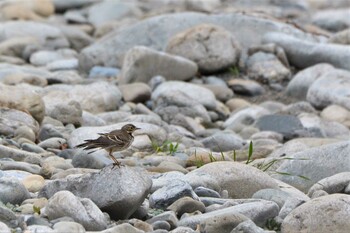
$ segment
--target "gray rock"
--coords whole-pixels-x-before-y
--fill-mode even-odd
[[[322,179],[343,172],[349,172],[350,161],[349,157],[350,153],[350,143],[346,141],[342,142],[332,143],[327,145],[319,146],[288,155],[288,157],[295,158],[292,160],[285,160],[275,171],[291,174],[291,176],[281,175],[271,175],[282,181],[295,187],[304,192],[308,191],[310,187]],[[296,176],[304,176],[306,179]]]
[[[223,27],[234,35],[244,48],[253,45],[261,43],[261,39],[264,34],[268,32],[278,32],[282,31],[308,41],[314,41],[319,39],[310,36],[290,25],[273,20],[237,13],[208,15],[198,13],[186,12],[152,17],[132,25],[121,30],[117,30],[106,36],[104,40],[98,41],[83,49],[79,57],[79,63],[81,70],[87,72],[95,65],[114,66],[121,67],[125,53],[130,49],[137,45],[144,45],[159,50],[163,50],[171,37],[177,33],[199,24],[207,23],[217,25]]]
[[[286,53],[288,57],[289,62],[293,65],[299,68],[305,68],[321,63],[329,63],[335,67],[349,70],[348,62],[347,62],[350,58],[349,52],[350,48],[346,46],[337,45],[331,44],[319,43],[315,43],[301,40],[294,37],[279,33],[269,33],[264,35],[263,42],[268,43],[274,43],[278,45],[283,48]]]
[[[9,227],[14,228],[16,228],[20,222],[15,213],[11,210],[2,204],[0,204],[0,222],[4,223],[5,224]]]
[[[236,226],[241,222],[247,220],[247,218],[252,220],[256,225],[260,226],[264,226],[267,220],[274,217],[278,215],[279,208],[277,204],[273,202],[267,201],[257,201],[249,203],[238,204],[234,206],[222,209],[217,210],[203,214],[190,216],[185,218],[181,219],[178,224],[180,226],[186,226],[191,228],[195,230],[198,224],[204,224],[208,221],[215,223],[214,219],[222,219],[224,225],[232,227],[228,232],[229,232]],[[225,218],[230,219],[235,221],[225,221]]]
[[[49,200],[48,203],[43,212],[43,215],[47,216],[49,220],[51,220],[66,216],[73,218],[77,222],[83,225],[85,229],[92,231],[96,231],[103,230],[107,228],[107,222],[105,217],[102,212],[90,199],[86,198],[79,198],[75,196],[71,192],[67,191],[59,191],[52,196]]]
[[[215,162],[207,164],[185,175],[185,179],[191,184],[193,188],[200,186],[211,188],[217,191],[226,190],[228,191],[228,196],[232,198],[249,198],[257,191],[261,189],[268,188],[278,188],[277,183],[269,176],[265,173],[251,166],[234,162],[223,161],[221,162]],[[219,185],[219,190],[214,186]],[[228,174],[236,174],[233,176]],[[211,181],[216,181],[216,184]],[[241,187],[238,189],[235,187]]]
[[[241,149],[245,144],[245,143],[240,136],[232,132],[226,131],[227,132],[223,131],[224,132],[218,132],[209,137],[205,138],[201,141],[205,147],[210,149],[212,151],[219,152],[223,152]]]
[[[101,118],[93,114],[86,111],[83,111],[82,116],[82,126],[104,126],[108,124]]]
[[[180,227],[182,226],[178,227],[175,229],[169,232],[172,233],[195,233],[197,232],[192,229],[193,228],[186,227]]]
[[[99,232],[104,233],[135,233],[143,233],[145,232],[139,229],[134,227],[128,223],[122,223],[122,224],[112,227],[102,231]]]
[[[224,102],[225,102],[233,97],[234,95],[233,91],[225,85],[225,86],[214,84],[205,84],[202,86],[212,91],[214,94],[217,100]]]
[[[170,183],[169,183],[161,188],[152,193],[149,198],[150,206],[152,208],[165,209],[179,199],[186,196],[190,197],[196,200],[199,200],[198,196],[195,194],[192,188],[186,181],[180,180],[174,180]]]
[[[3,40],[12,38],[18,36],[18,32],[21,32],[21,36],[27,36],[32,37],[36,39],[41,42],[41,46],[52,49],[65,48],[69,47],[69,43],[65,37],[59,29],[47,24],[37,22],[23,21],[7,21],[9,22],[4,22],[0,24],[0,37]]]
[[[171,228],[170,224],[166,221],[156,221],[152,223],[153,230],[157,230],[161,229],[167,231],[169,231]]]
[[[107,123],[110,124],[116,123],[123,122],[125,118],[132,115],[133,114],[129,112],[119,111],[111,111],[109,112],[105,112],[95,115],[99,117]]]
[[[153,225],[153,224],[157,222],[164,221],[168,223],[170,229],[165,229],[168,230],[173,229],[177,227],[178,221],[178,220],[174,212],[172,211],[167,211],[158,215],[151,218],[152,219],[147,220],[147,222]]]
[[[219,198],[221,197],[219,193],[214,190],[208,188],[202,187],[196,187],[194,190],[195,193],[200,197],[210,197]]]
[[[81,29],[81,30],[73,25],[74,26],[59,25],[58,27],[70,43],[70,47],[75,50],[78,51],[82,50],[85,47],[89,45],[94,41],[92,37],[87,33],[82,30],[84,29]]]
[[[84,233],[86,232],[84,228],[81,224],[74,222],[67,222],[61,221],[63,222],[59,222],[55,224],[54,223],[53,229],[58,232],[62,232],[79,233]]]
[[[42,148],[39,146],[35,144],[27,143],[22,143],[21,145],[21,149],[29,152],[38,153],[45,153],[46,151]]]
[[[93,113],[103,112],[107,111],[116,110],[121,104],[121,100],[122,96],[119,90],[116,86],[111,85],[106,82],[96,82],[86,85],[70,85],[60,84],[48,86],[44,91],[43,95],[43,99],[47,108],[55,108],[56,105],[60,103],[67,103],[73,100],[78,102],[81,106],[82,109]],[[95,95],[91,95],[92,92]]]
[[[0,232],[5,233],[11,233],[11,230],[10,229],[5,223],[1,222],[0,223]]]
[[[52,137],[50,138],[45,140],[39,143],[38,146],[42,147],[44,149],[50,148],[61,149],[62,145],[66,144],[66,140],[63,138],[56,137]]]
[[[186,176],[182,173],[177,171],[171,171],[169,172],[161,173],[153,176],[152,179],[152,184],[151,193],[161,188],[169,183],[173,180],[181,179],[185,177]]]
[[[64,71],[60,71],[52,72],[47,78],[48,84],[57,84],[61,83],[66,84],[76,84],[81,83],[83,82],[83,78],[79,75],[77,71],[71,70],[62,70]]]
[[[266,83],[270,84],[275,83],[279,83],[289,79],[291,74],[291,72],[283,64],[274,54],[261,52],[257,52],[252,55],[247,59],[246,64],[247,73],[250,78],[260,82],[261,83]]]
[[[101,210],[108,212],[113,219],[126,219],[140,206],[149,192],[152,183],[150,178],[142,171],[135,168],[123,167],[112,170],[112,166],[109,166],[102,169],[100,173],[91,173],[80,176],[67,177],[66,179],[56,180],[49,183],[41,190],[40,195],[46,197],[50,197],[60,190],[68,190],[77,196],[91,199]],[[100,190],[97,193],[96,190]]]
[[[138,7],[138,5],[134,2],[127,2],[111,0],[106,0],[97,3],[91,6],[88,11],[88,21],[95,26],[97,26],[101,25],[110,21],[117,21],[122,19],[126,17],[140,17],[141,15],[141,11]],[[101,12],[105,12],[102,15]]]
[[[7,108],[1,108],[0,106],[0,132],[2,135],[13,136],[22,136],[24,135],[19,135],[18,132],[21,128],[26,127],[27,131],[28,131],[32,134],[34,134],[34,141],[35,139],[35,134],[37,134],[39,130],[39,125],[37,121],[30,115],[29,114],[19,110]],[[32,137],[31,135],[31,139],[33,139]]]
[[[27,230],[31,232],[44,233],[54,233],[53,229],[47,226],[37,225],[31,225],[27,227]]]
[[[88,79],[92,78],[96,79],[97,78],[112,78],[116,77],[120,74],[121,70],[117,68],[109,67],[96,66],[92,67],[89,73]]]
[[[81,8],[85,6],[92,5],[90,4],[95,3],[95,0],[73,0],[68,2],[64,1],[56,0],[51,1],[53,2],[56,11],[57,10],[59,12],[68,10],[70,9]]]
[[[331,43],[341,44],[348,45],[350,44],[350,29],[346,29],[346,30],[341,31],[337,33],[336,33],[329,38],[328,42]]]
[[[119,80],[121,84],[140,82],[148,83],[153,76],[160,75],[164,77],[168,80],[187,80],[191,78],[196,74],[198,69],[197,65],[193,62],[185,58],[168,54],[161,52],[142,46],[136,46],[128,51],[125,56],[123,63],[122,72],[120,80]]]
[[[179,33],[169,39],[166,49],[167,52],[173,54],[187,58],[197,63],[200,73],[211,73],[223,70],[235,65],[238,61],[241,49],[239,44],[235,38],[230,32],[223,28],[215,25],[205,24],[199,25]]]
[[[289,115],[281,115],[275,114],[273,115],[265,115],[261,117],[257,120],[256,125],[261,131],[273,131],[281,134],[286,138],[292,138],[298,135],[298,131],[299,132],[303,131],[304,128],[301,122],[297,117]]]
[[[322,64],[317,64],[308,68],[305,69],[297,73],[288,84],[287,87],[286,91],[288,95],[297,98],[301,100],[305,100],[309,89],[312,84],[325,73],[333,69],[335,69],[331,65],[324,63],[320,63]]]
[[[318,79],[312,84],[307,93],[307,99],[311,104],[317,108],[323,108],[329,106],[327,105],[336,104],[346,108],[350,111],[350,101],[348,87],[350,87],[350,72],[344,70],[336,69],[325,73]],[[330,87],[332,91],[330,93]]]
[[[344,9],[336,9],[322,10],[315,13],[312,18],[312,23],[324,29],[331,31],[340,31],[346,29],[350,27],[350,21],[349,17],[350,11],[349,7]]]
[[[238,233],[242,232],[247,233],[267,233],[267,231],[257,226],[256,226],[254,222],[250,220],[246,220],[238,224],[230,233]]]
[[[0,100],[3,107],[13,108],[22,111],[26,111],[30,113],[33,117],[35,119],[40,123],[43,119],[45,114],[45,107],[44,103],[42,99],[39,95],[24,87],[11,86],[0,84]]]
[[[54,119],[58,120],[64,124],[71,124],[75,125],[80,126],[82,122],[82,111],[81,106],[77,101],[71,100],[70,102],[66,103],[59,103],[53,107],[49,108],[46,108],[46,115],[51,117]]]
[[[228,84],[229,86],[235,93],[250,96],[257,96],[262,94],[265,93],[265,89],[260,84],[253,80],[237,79],[232,79],[228,81]]]
[[[93,153],[89,154],[84,151],[78,150],[75,154],[72,160],[72,164],[74,167],[81,168],[86,168],[101,169],[106,166],[106,165],[111,164],[111,160],[105,156],[101,156],[101,154],[99,154]]]
[[[132,102],[136,103],[141,102],[145,102],[150,99],[151,95],[151,90],[149,86],[147,84],[143,83],[130,83],[132,84],[120,85],[119,84],[119,88],[122,94],[125,101],[128,102]]]
[[[36,66],[44,66],[54,61],[70,58],[74,58],[77,57],[77,52],[73,50],[69,49],[62,49],[54,51],[45,50],[41,50],[33,53],[30,57],[30,63]]]
[[[205,207],[203,203],[199,201],[193,199],[187,196],[177,200],[169,206],[168,205],[167,209],[175,212],[177,216],[181,216],[185,213],[192,213],[198,211],[204,213],[205,211]]]
[[[4,171],[7,170],[17,170],[29,172],[33,174],[40,174],[41,170],[41,167],[37,165],[33,164],[30,164],[26,162],[8,161],[0,161],[0,169]]]
[[[350,199],[349,195],[339,194],[333,194],[313,199],[300,206],[292,211],[284,220],[281,227],[281,231],[286,233],[309,232],[333,232],[346,233],[350,227],[348,206],[350,205]]]
[[[10,203],[14,205],[16,204],[20,204],[26,199],[30,197],[30,195],[28,191],[25,187],[19,180],[7,177],[1,177],[0,180],[0,191],[1,189],[0,196],[0,201],[3,203]]]
[[[78,66],[78,60],[75,58],[72,58],[68,59],[63,59],[51,62],[46,65],[46,68],[50,71],[54,71],[71,70],[77,70]]]
[[[339,193],[343,193],[346,189],[346,188],[350,183],[350,172],[342,172],[332,176],[324,178],[325,179],[320,180],[311,187],[308,192],[308,196],[313,197],[315,192],[318,191],[322,190],[328,193],[329,194]]]
[[[168,94],[174,92],[179,92],[184,93],[193,99],[197,101],[207,108],[210,109],[215,109],[216,105],[216,100],[214,94],[209,90],[205,88],[198,85],[183,82],[175,81],[168,81],[158,86],[152,94],[152,99],[154,100],[158,98],[159,96]]]

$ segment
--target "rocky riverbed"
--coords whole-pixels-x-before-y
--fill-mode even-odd
[[[190,233],[265,233],[269,232],[348,233],[350,228],[350,3],[346,0],[287,0],[283,1],[261,0],[127,0],[4,0],[0,5],[0,232],[80,232],[129,233],[155,232]],[[124,166],[114,168],[106,150],[90,153],[74,147],[83,141],[122,127],[128,122],[140,128],[131,147],[114,155]]]

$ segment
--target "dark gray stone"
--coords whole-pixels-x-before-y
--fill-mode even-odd
[[[28,191],[25,187],[19,180],[8,177],[1,177],[0,180],[0,201],[3,203],[10,203],[14,205],[17,204],[21,204],[24,200],[29,198],[31,196],[30,195]]]
[[[219,193],[217,191],[204,187],[196,187],[194,190],[195,193],[200,197],[210,197],[219,198],[221,197]]]

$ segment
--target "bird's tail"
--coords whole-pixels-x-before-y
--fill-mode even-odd
[[[95,149],[99,147],[98,144],[97,146],[95,141],[97,140],[85,140],[85,142],[81,144],[74,146],[77,148],[83,148],[85,150]]]

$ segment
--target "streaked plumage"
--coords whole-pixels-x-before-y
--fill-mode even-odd
[[[121,129],[112,131],[108,133],[100,133],[98,139],[93,139],[85,140],[85,142],[76,146],[76,147],[81,148],[88,150],[97,149],[88,153],[92,153],[97,150],[104,149],[107,151],[114,162],[113,164],[119,167],[120,163],[112,154],[113,152],[120,151],[127,149],[132,143],[134,139],[134,137],[132,134],[135,130],[140,129],[135,126],[131,124],[126,124]]]

